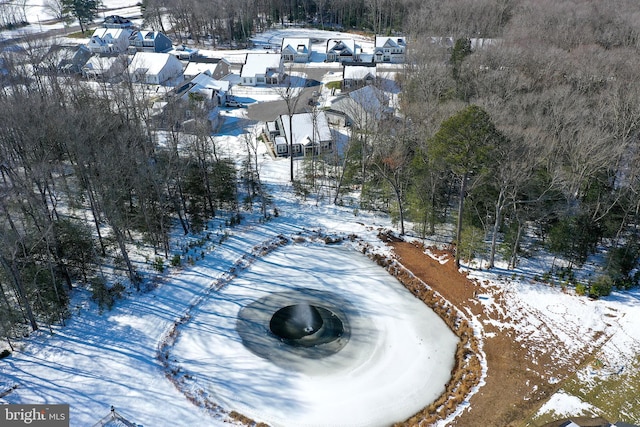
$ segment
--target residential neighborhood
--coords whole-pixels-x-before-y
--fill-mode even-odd
[[[156,93],[161,86],[163,98],[153,100],[153,116],[163,124],[169,116],[162,110],[180,105],[185,111],[181,119],[183,130],[192,129],[193,115],[189,112],[197,99],[199,108],[206,107],[209,111],[206,116],[212,133],[225,122],[220,108],[234,108],[251,105],[253,111],[263,98],[273,102],[281,99],[283,90],[290,89],[296,98],[302,98],[294,114],[277,114],[265,119],[265,143],[276,158],[293,156],[302,158],[332,152],[341,131],[330,129],[338,125],[345,132],[352,123],[366,126],[362,111],[376,111],[375,116],[393,114],[391,99],[397,95],[376,87],[377,62],[397,64],[403,60],[406,46],[402,38],[376,37],[369,41],[362,39],[329,37],[322,39],[307,37],[282,37],[276,53],[259,48],[246,51],[239,56],[233,51],[214,51],[173,43],[167,35],[157,31],[138,28],[132,20],[111,14],[95,29],[87,42],[76,47],[67,46],[66,60],[58,59],[56,67],[61,71],[78,73],[85,79],[117,84],[124,79],[147,86]],[[331,82],[339,78],[340,90],[325,88],[323,83],[309,77],[309,73],[316,75],[321,68]],[[312,84],[320,84],[312,90],[307,88]]]

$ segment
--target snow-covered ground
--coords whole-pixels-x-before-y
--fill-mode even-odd
[[[54,335],[42,330],[20,344],[20,349],[0,364],[0,390],[16,389],[1,399],[1,403],[70,403],[72,426],[90,426],[104,416],[113,405],[121,415],[140,425],[223,425],[224,417],[197,407],[168,379],[158,356],[159,346],[176,322],[187,314],[191,320],[182,326],[176,346],[167,348],[171,365],[192,380],[187,384],[205,391],[212,401],[274,425],[337,425],[387,425],[410,416],[438,396],[449,377],[457,339],[437,316],[414,298],[381,268],[353,249],[314,243],[291,244],[255,261],[243,272],[236,272],[251,252],[279,236],[292,237],[309,235],[311,229],[344,236],[353,233],[374,246],[381,246],[376,236],[380,227],[390,227],[388,218],[364,213],[355,216],[351,208],[297,203],[287,182],[289,162],[263,156],[262,174],[273,195],[280,216],[260,225],[251,214],[242,224],[223,234],[220,223],[212,223],[208,247],[203,248],[204,256],[196,265],[167,273],[156,281],[156,288],[147,293],[133,295],[117,304],[114,309],[101,314],[85,293],[78,295],[72,304],[73,316],[65,327],[54,327]],[[338,354],[309,362],[301,368],[286,368],[257,357],[243,346],[233,326],[239,309],[267,293],[281,291],[294,285],[336,293],[353,305],[355,312],[350,314],[351,339]],[[242,154],[242,146],[236,137],[220,136],[217,143],[226,145],[226,153]],[[239,275],[217,290],[221,279],[232,271]],[[402,392],[402,404],[393,398]],[[245,111],[237,109],[230,114],[242,115]]]
[[[386,358],[407,344],[418,357],[431,358],[426,346],[418,345],[424,331],[417,327],[408,335],[387,333],[389,328],[400,328],[401,323],[425,322],[422,311],[416,313],[417,318],[398,318],[400,311],[380,310],[385,293],[402,293],[377,275],[381,269],[353,251],[336,258],[346,248],[324,247],[317,243],[293,243],[257,260],[218,290],[217,285],[247,260],[246,256],[279,236],[312,236],[311,230],[337,235],[355,234],[382,253],[386,251],[376,236],[380,228],[392,228],[389,217],[331,205],[326,201],[317,204],[297,201],[288,182],[289,160],[272,160],[262,146],[261,172],[280,214],[267,223],[258,221],[258,215],[247,214],[242,224],[224,233],[224,219],[215,220],[209,229],[209,241],[202,249],[203,257],[195,265],[172,270],[159,278],[151,291],[119,301],[112,311],[99,312],[86,293],[78,292],[72,303],[73,316],[65,327],[54,326],[54,334],[42,330],[19,343],[19,349],[0,363],[1,403],[70,403],[72,426],[90,426],[108,413],[112,404],[124,416],[139,425],[226,425],[223,415],[195,406],[184,393],[201,391],[209,400],[277,425],[300,425],[306,411],[316,414],[336,396],[344,397],[341,392],[361,396],[349,386],[363,386],[363,395],[370,397],[377,383],[383,390],[393,371],[380,372],[372,360],[354,359],[353,370],[343,376],[328,375],[317,379],[267,363],[242,347],[230,324],[235,314],[227,305],[234,302],[238,309],[268,291],[288,286],[279,273],[270,273],[269,268],[296,273],[289,281],[327,281],[321,284],[362,304],[373,317],[376,328],[384,338],[372,354],[379,355],[384,367],[394,368]],[[625,374],[640,353],[640,330],[636,324],[640,314],[640,291],[614,292],[611,296],[595,301],[573,295],[572,291],[537,283],[532,278],[549,270],[549,263],[523,260],[517,271],[488,272],[470,268],[470,276],[500,290],[505,302],[499,304],[489,290],[478,298],[487,310],[504,310],[504,318],[518,321],[492,325],[504,328],[519,328],[517,335],[539,343],[541,349],[550,333],[561,340],[565,348],[546,348],[560,357],[582,347],[593,350],[601,363],[584,367],[577,374],[586,384],[603,377]],[[563,416],[600,413],[598,408],[560,390],[538,412]],[[188,314],[190,320],[180,327],[178,342],[168,348],[170,365],[187,379],[178,389],[166,376],[166,370],[158,356],[159,349],[174,325]],[[255,38],[256,45],[279,45],[281,37],[308,36],[322,41],[341,34],[297,29],[270,32]],[[45,20],[46,12],[37,4],[29,5],[28,17],[32,25],[19,31],[41,31],[63,25]],[[215,138],[223,153],[238,157],[245,154],[237,129]],[[359,425],[346,407],[332,409],[340,418],[323,419],[328,425],[339,419],[346,425]],[[348,268],[360,269],[365,277],[359,281],[342,282],[336,278]],[[130,2],[122,0],[105,1],[108,6],[121,8],[112,12],[127,16]],[[426,406],[427,402],[407,394],[407,408]],[[236,120],[247,113],[243,109],[224,112],[228,120]],[[290,417],[291,398],[299,398],[300,410]],[[273,99],[271,94],[257,93],[251,96],[257,101]],[[439,377],[428,393],[440,391],[444,381]],[[229,371],[240,374],[246,369],[240,383]],[[405,415],[395,412],[385,422],[394,420]],[[258,283],[257,277],[271,276],[268,282]],[[314,390],[300,391],[312,385]],[[409,365],[405,359],[398,366]]]
[[[249,269],[201,304],[191,315],[190,321],[183,327],[174,349],[169,352],[173,369],[179,367],[190,375],[187,386],[202,389],[212,401],[273,426],[386,426],[408,418],[441,395],[453,367],[457,338],[437,315],[407,291],[391,276],[360,253],[351,249],[304,242],[287,246],[255,261]],[[338,352],[322,358],[310,358],[305,354],[294,353],[269,331],[270,307],[282,307],[303,301],[324,307],[334,306],[343,311],[349,326],[350,339]],[[238,311],[248,310],[252,303],[268,297],[277,299],[264,310],[261,304],[251,310],[265,311],[261,322],[252,321],[248,340],[257,340],[260,356],[248,351],[236,334]]]
[[[248,213],[244,222],[223,234],[221,221],[211,225],[209,243],[203,249],[204,257],[195,264],[164,274],[150,292],[133,295],[117,303],[113,310],[100,313],[85,293],[78,295],[72,304],[73,316],[65,327],[54,327],[54,335],[42,330],[20,343],[20,349],[0,363],[0,391],[16,388],[1,399],[1,403],[71,403],[71,426],[88,426],[108,414],[111,404],[130,421],[146,426],[161,425],[224,425],[224,418],[193,405],[183,392],[185,387],[203,391],[210,400],[275,425],[303,426],[302,420],[319,419],[332,426],[337,418],[345,425],[372,425],[357,423],[361,414],[369,414],[387,424],[426,404],[423,396],[403,392],[404,405],[386,405],[374,399],[394,378],[393,393],[425,386],[430,400],[447,379],[410,383],[451,369],[443,344],[445,359],[434,362],[439,366],[428,373],[430,354],[423,326],[434,321],[425,319],[425,310],[397,308],[412,303],[401,298],[403,290],[378,267],[351,249],[310,242],[290,244],[250,263],[246,270],[236,271],[256,249],[278,237],[312,236],[311,230],[345,236],[352,233],[386,253],[376,236],[380,228],[392,228],[387,217],[323,203],[304,203],[294,199],[288,180],[289,160],[273,160],[263,152],[261,173],[278,207],[279,216],[263,224]],[[369,320],[378,333],[379,344],[372,344],[371,359],[359,355],[332,375],[330,369],[320,377],[269,363],[244,348],[232,325],[238,309],[270,291],[308,285],[337,293],[367,312]],[[523,335],[536,335],[544,341],[543,323],[553,326],[568,348],[579,345],[600,331],[607,339],[599,351],[603,360],[615,371],[624,368],[632,356],[640,351],[640,333],[632,322],[640,316],[639,292],[617,293],[596,302],[524,279],[540,271],[528,270],[525,261],[521,277],[491,275],[474,269],[471,275],[502,287],[508,300],[509,316],[529,316],[519,324],[530,327]],[[170,364],[188,379],[179,390],[167,377],[158,356],[159,346],[171,329],[187,313],[190,320],[182,326],[175,347],[169,347]],[[562,415],[590,406],[558,394],[542,408]],[[217,143],[225,147],[224,152],[241,156],[244,148],[236,136],[217,136]],[[322,409],[336,398],[355,397],[349,403],[364,401],[375,406],[354,411],[351,406],[331,406],[331,410]],[[488,310],[498,309],[499,305],[488,296],[480,299]],[[390,418],[378,418],[378,412],[391,406],[402,412],[391,412]],[[217,291],[220,281],[233,271],[238,275]],[[417,369],[414,375],[402,376],[393,369]],[[227,113],[240,116],[247,113],[240,108]],[[416,359],[401,357],[403,348]],[[587,377],[598,373],[585,370],[581,373]],[[420,360],[426,364],[417,367],[411,361]],[[297,410],[293,412],[291,399],[296,399]],[[336,418],[320,418],[319,412]],[[311,363],[329,363],[329,358]]]
[[[28,25],[10,30],[6,30],[0,31],[0,41],[27,34],[42,33],[54,30],[64,29],[68,25],[55,17],[55,13],[49,8],[45,6],[48,3],[44,0],[28,0],[24,2],[18,1],[10,1],[5,3],[13,3],[20,11],[18,15],[24,11]],[[141,10],[138,2],[130,0],[106,0],[102,2],[105,12],[101,12],[96,22],[109,15],[119,15],[132,18],[134,23],[141,23]],[[77,22],[72,22],[71,25],[77,25]]]

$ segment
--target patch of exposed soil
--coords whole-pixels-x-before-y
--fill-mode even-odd
[[[484,324],[484,349],[488,367],[486,383],[470,400],[470,407],[450,425],[469,427],[481,427],[494,426],[498,427],[519,426],[534,411],[559,387],[559,381],[549,381],[549,377],[563,379],[575,370],[580,362],[569,364],[555,352],[545,351],[550,348],[562,349],[561,341],[554,342],[553,330],[545,325],[540,326],[551,337],[543,348],[518,332],[519,328],[493,326],[496,322],[513,325],[519,320],[505,318],[503,313],[507,313],[502,292],[499,288],[477,283],[458,271],[450,254],[430,248],[429,252],[441,260],[449,259],[443,263],[425,253],[425,248],[406,242],[391,239],[388,243],[393,249],[398,261],[465,314],[469,310]],[[480,295],[490,295],[502,309],[487,311],[479,299]]]

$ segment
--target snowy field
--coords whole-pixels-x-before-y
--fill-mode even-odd
[[[411,304],[399,297],[402,291],[383,280],[385,273],[369,261],[346,248],[325,248],[316,243],[288,245],[259,260],[218,291],[215,286],[260,246],[281,236],[310,235],[311,230],[342,236],[354,233],[384,255],[388,251],[376,237],[380,228],[393,228],[389,217],[328,204],[326,200],[318,204],[297,201],[288,182],[289,161],[271,159],[262,146],[261,173],[281,214],[267,223],[258,222],[258,214],[247,214],[242,224],[231,229],[222,244],[224,217],[213,222],[209,230],[211,241],[202,250],[205,256],[194,265],[172,270],[157,279],[152,290],[118,302],[112,311],[100,313],[87,293],[77,292],[71,305],[73,314],[66,327],[53,326],[53,333],[43,330],[20,342],[17,352],[0,362],[0,403],[70,403],[72,426],[91,426],[108,413],[111,405],[130,421],[143,426],[174,425],[213,426],[229,425],[224,416],[201,408],[186,399],[184,391],[169,381],[158,355],[160,345],[175,323],[189,313],[191,320],[182,326],[176,346],[169,349],[173,364],[192,379],[184,384],[205,392],[211,400],[277,425],[300,425],[306,410],[318,415],[338,392],[361,396],[345,384],[364,387],[363,395],[374,399],[375,384],[386,384],[394,368],[408,366],[406,358],[394,366],[388,359],[400,346],[385,352],[374,345],[380,366],[369,360],[355,358],[346,379],[329,375],[317,379],[304,372],[285,371],[262,360],[231,339],[225,344],[215,340],[230,339],[219,331],[233,321],[233,311],[225,304],[234,301],[239,308],[271,289],[280,289],[300,280],[323,289],[327,285],[350,301],[357,300],[372,313],[371,321],[386,340],[395,335],[388,332],[424,320],[425,310],[412,311],[418,318],[398,318],[399,311],[381,310],[388,304],[383,295],[398,296],[398,304]],[[600,364],[581,367],[577,376],[588,388],[607,378],[633,374],[640,349],[640,291],[618,292],[596,301],[574,295],[572,291],[544,285],[532,280],[550,269],[551,259],[523,260],[515,272],[497,269],[492,272],[470,268],[470,276],[486,284],[487,292],[477,298],[487,311],[501,311],[505,321],[491,326],[517,330],[517,335],[537,344],[530,349],[532,359],[544,350],[565,359],[579,349],[592,350]],[[600,415],[601,409],[561,389],[537,412],[540,416],[553,412],[558,418],[574,415]],[[278,45],[282,37],[312,37],[322,41],[342,34],[303,30],[275,30],[255,38],[256,45]],[[426,360],[434,356],[423,344],[425,330],[410,327],[408,333],[385,342],[408,347]],[[38,3],[28,4],[29,26],[16,33],[61,28]],[[239,128],[215,137],[223,153],[241,158],[245,154]],[[113,0],[104,2],[116,15],[135,16],[140,11],[128,1]],[[423,391],[430,396],[442,389],[442,378],[406,387],[427,387]],[[357,269],[365,274],[362,281],[341,282],[336,275],[350,273],[343,270]],[[418,372],[405,380],[449,370],[447,356],[438,369]],[[412,395],[404,403],[406,412],[429,403]],[[281,421],[289,412],[290,398],[302,399],[289,424]],[[344,408],[336,410],[346,425],[360,425]],[[245,109],[224,112],[228,121],[244,119]],[[561,340],[565,348],[547,348],[550,335]],[[279,280],[288,276],[268,270],[276,267],[292,274],[288,282]],[[381,425],[403,417],[405,412],[392,413]],[[258,92],[251,97],[259,101],[273,98]],[[266,381],[263,376],[249,374],[256,371],[281,380]],[[638,410],[625,415],[640,424]],[[268,289],[257,277],[271,276]],[[242,375],[240,383],[228,373],[230,369]],[[480,324],[479,339],[490,339]],[[148,268],[141,255],[138,260],[140,269]],[[322,62],[318,52],[310,66]],[[325,383],[305,391],[315,381]],[[505,300],[498,303],[496,288]],[[15,33],[2,32],[0,40]],[[247,397],[245,388],[258,394]],[[335,425],[332,419],[323,419],[326,424]],[[335,260],[340,251],[350,252]],[[427,363],[414,369],[429,369]],[[558,382],[558,378],[548,377],[550,383]],[[384,365],[384,374],[375,371]],[[322,248],[322,259],[316,254]],[[322,278],[328,283],[315,283]]]
[[[8,2],[19,6],[21,13],[23,9],[29,25],[11,30],[6,30],[0,31],[0,41],[10,38],[27,34],[48,32],[48,31],[64,29],[65,23],[57,19],[52,11],[45,6],[46,0],[28,0],[23,3],[19,1]],[[130,18],[136,23],[140,23],[141,11],[140,7],[135,1],[129,0],[106,0],[102,2],[105,11],[101,12],[96,22],[101,21],[105,16],[114,15],[118,15]],[[70,25],[77,25],[76,21]]]

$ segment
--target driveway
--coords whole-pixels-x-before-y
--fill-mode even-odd
[[[308,101],[312,96],[314,91],[320,92],[322,87],[322,78],[330,71],[337,71],[336,67],[307,67],[302,65],[292,67],[291,71],[298,73],[303,73],[307,75],[306,83],[312,85],[303,87],[295,103],[294,113],[308,112],[312,108],[308,105]],[[261,122],[272,121],[276,119],[279,115],[288,114],[288,110],[284,100],[260,102],[249,105],[247,110],[247,114],[250,119]]]

